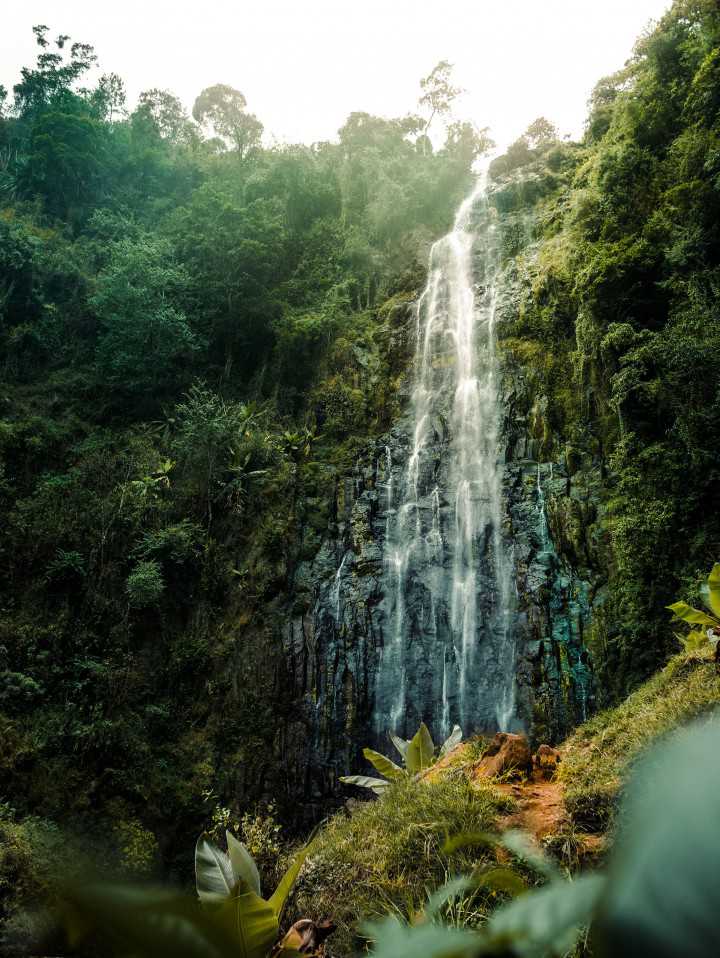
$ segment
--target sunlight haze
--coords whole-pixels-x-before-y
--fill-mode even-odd
[[[5,9],[0,44],[0,82],[11,90],[22,66],[33,61],[36,49],[30,27],[38,23],[48,24],[52,35],[63,32],[95,46],[102,72],[118,72],[126,83],[130,106],[144,88],[161,87],[174,91],[189,109],[202,88],[221,81],[244,91],[249,107],[265,125],[267,142],[307,142],[333,138],[350,111],[365,111],[383,116],[402,115],[416,109],[420,79],[442,58],[454,63],[455,82],[466,91],[455,107],[458,116],[490,128],[499,145],[509,144],[537,115],[547,115],[563,133],[576,137],[582,132],[588,97],[597,79],[623,66],[639,33],[668,8],[667,0],[607,0],[603,5],[587,0],[507,0],[503,2],[448,0],[444,3],[368,0],[362,4],[324,0],[301,3],[278,0],[229,4],[210,0],[202,4],[130,1],[112,8],[86,0],[31,0]]]

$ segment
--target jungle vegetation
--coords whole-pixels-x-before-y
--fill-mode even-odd
[[[186,875],[194,835],[229,808],[238,816],[272,793],[286,816],[297,789],[284,765],[276,732],[291,709],[277,629],[294,568],[318,549],[329,519],[332,491],[367,439],[387,428],[399,410],[398,385],[409,356],[403,312],[422,284],[428,245],[445,230],[472,180],[473,162],[490,147],[487,132],[450,118],[442,145],[427,136],[433,117],[449,115],[454,90],[445,63],[422,81],[421,112],[390,120],[353,112],[332,142],[267,148],[242,92],[219,84],[200,92],[191,112],[168,90],[147,90],[130,110],[121,77],[97,74],[94,48],[37,26],[38,57],[11,92],[0,88],[0,681],[0,889],[20,896],[41,886],[57,840],[57,822],[75,825],[79,842],[98,843],[130,874]],[[593,666],[606,703],[614,703],[668,660],[676,642],[664,607],[678,598],[695,606],[720,536],[720,14],[714,0],[678,0],[660,23],[641,38],[628,65],[596,86],[582,143],[561,141],[547,120],[533,125],[490,170],[515,185],[500,195],[535,214],[538,251],[525,298],[504,343],[550,400],[540,434],[548,455],[597,457],[606,483],[598,531],[607,572],[607,595],[591,639]]]

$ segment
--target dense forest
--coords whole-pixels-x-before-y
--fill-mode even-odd
[[[15,915],[16,901],[41,889],[59,842],[72,842],[78,857],[98,848],[126,874],[161,875],[186,883],[195,835],[234,822],[259,855],[273,849],[277,831],[293,836],[324,810],[297,811],[302,791],[283,731],[297,704],[280,634],[283,618],[307,608],[296,571],[316,555],[335,517],[337,494],[372,439],[385,433],[402,412],[404,377],[412,358],[412,305],[424,283],[429,246],[446,231],[492,145],[488,131],[454,118],[450,66],[443,62],[419,85],[417,111],[393,120],[352,112],[333,142],[268,147],[241,91],[220,84],[199,92],[191,112],[167,89],[147,90],[130,110],[121,77],[99,73],[94,47],[37,25],[38,54],[11,92],[0,87],[0,504],[0,864],[1,920]],[[627,65],[595,87],[582,142],[560,139],[552,123],[540,118],[489,168],[501,216],[524,211],[527,235],[504,234],[503,259],[520,291],[498,332],[498,348],[539,397],[530,427],[542,459],[565,461],[569,473],[593,460],[603,476],[591,533],[601,582],[585,639],[599,706],[616,706],[678,651],[665,606],[679,597],[696,604],[720,542],[720,17],[715,0],[681,0],[639,40]]]

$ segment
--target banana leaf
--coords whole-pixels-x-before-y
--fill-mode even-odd
[[[703,588],[703,598],[707,606],[716,617],[720,620],[720,563],[716,563],[713,568],[708,577],[707,583]]]
[[[364,925],[362,930],[365,937],[374,942],[372,958],[472,958],[482,951],[482,938],[476,933],[469,930],[447,927],[431,922],[414,925],[408,925],[391,916],[380,922]]]
[[[232,894],[237,881],[230,858],[215,845],[204,833],[197,840],[195,852],[195,865],[197,893],[201,901],[205,904],[218,904]]]
[[[278,937],[279,931],[279,921],[277,912],[272,905],[253,892],[247,884],[241,880],[237,884],[231,895],[217,912],[213,913],[220,928],[235,941],[237,958],[267,958]]]
[[[433,763],[434,757],[434,743],[425,723],[421,723],[420,727],[418,731],[410,742],[407,750],[406,765],[409,774],[414,775],[425,770]]]
[[[690,624],[703,625],[710,627],[716,627],[720,626],[720,622],[703,611],[695,609],[684,602],[680,601],[666,607],[679,619]]]
[[[339,780],[343,783],[372,790],[375,794],[380,795],[387,789],[390,783],[383,779],[378,779],[373,777],[361,775],[353,775],[351,776],[342,776]]]
[[[393,733],[389,733],[389,737],[405,763],[406,762],[408,749],[410,742],[398,736]]]
[[[369,748],[363,748],[363,754],[379,773],[389,780],[396,780],[406,777],[405,771],[385,756]]]
[[[462,730],[459,725],[455,725],[451,733],[441,746],[440,755],[442,757],[458,745],[462,740]]]
[[[260,878],[256,864],[252,856],[244,844],[237,840],[230,832],[226,830],[226,836],[229,856],[235,881],[235,883],[240,880],[244,881],[252,891],[259,895],[261,894]]]
[[[292,862],[284,874],[275,891],[269,900],[269,905],[274,911],[278,920],[279,920],[288,897],[296,881],[301,868],[311,848],[311,844],[307,843],[295,856]]]
[[[590,924],[606,884],[606,876],[598,874],[585,874],[572,881],[557,880],[534,891],[519,896],[493,913],[485,927],[493,952],[506,948],[513,954],[529,958],[545,958],[549,956],[563,956],[572,950],[583,927]]]
[[[120,954],[131,954],[136,958],[237,958],[237,944],[231,932],[216,921],[218,910],[203,910],[196,901],[182,894],[159,888],[99,882],[86,885],[70,884],[62,889],[58,911],[71,947],[75,948],[91,936],[97,936],[105,946]]]
[[[720,884],[720,800],[720,726],[715,717],[701,719],[647,754],[638,764],[625,791],[619,829],[609,867],[607,889],[596,923],[592,954],[615,958],[634,958],[641,955],[705,958],[720,954]]]

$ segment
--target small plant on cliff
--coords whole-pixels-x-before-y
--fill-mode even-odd
[[[436,761],[462,741],[462,732],[460,727],[456,725],[450,735],[441,746],[437,754],[434,742],[425,724],[421,723],[420,727],[414,737],[410,740],[403,739],[393,733],[389,733],[390,738],[401,756],[404,767],[399,766],[389,758],[367,747],[363,749],[364,756],[384,778],[380,779],[362,775],[344,776],[339,780],[344,783],[366,788],[380,796],[392,781],[413,777],[427,769]]]
[[[696,627],[684,636],[676,632],[676,636],[686,651],[694,651],[708,645],[713,645],[717,648],[720,637],[720,563],[716,563],[709,575],[707,581],[702,590],[703,600],[711,614],[694,608],[683,601],[676,602],[666,607],[674,613],[675,618]]]

